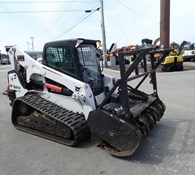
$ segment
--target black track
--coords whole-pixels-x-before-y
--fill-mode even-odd
[[[37,94],[29,94],[15,100],[13,107],[12,116],[12,122],[15,127],[20,130],[48,139],[67,145],[72,146],[76,144],[83,139],[88,135],[88,129],[87,122],[82,114],[75,113],[57,105],[41,97]],[[38,112],[45,115],[48,119],[54,121],[59,122],[63,124],[69,128],[73,134],[73,137],[69,139],[67,138],[61,137],[54,134],[51,134],[47,132],[41,131],[31,127],[26,127],[18,123],[17,118],[20,117],[21,113],[19,112],[18,108],[21,103],[25,104],[29,106]]]

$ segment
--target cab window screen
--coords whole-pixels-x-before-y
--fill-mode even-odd
[[[99,62],[96,55],[96,50],[94,46],[85,44],[81,44],[77,49],[78,54],[79,58],[79,63],[82,65],[83,69],[83,80],[85,83],[89,83],[89,84],[91,87],[93,92],[96,93],[97,91],[97,93],[101,92],[102,88],[102,80],[100,70]]]
[[[91,74],[88,76],[92,77],[97,78],[95,77],[99,76],[98,63],[95,53],[95,48],[87,45],[81,45],[83,46],[77,49],[78,50],[79,60],[83,67],[89,71],[88,74]]]
[[[75,75],[73,60],[73,58],[70,49],[67,47],[48,47],[46,50],[46,61],[49,67],[51,67],[61,72],[66,73],[68,72],[69,73],[73,75]]]

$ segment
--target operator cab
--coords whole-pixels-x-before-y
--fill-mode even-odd
[[[43,60],[43,64],[54,69],[67,75],[89,84],[95,96],[103,92],[103,74],[102,76],[100,65],[96,53],[99,42],[100,41],[90,40],[78,39],[74,39],[72,40],[66,40],[47,43],[46,43],[44,47]]]

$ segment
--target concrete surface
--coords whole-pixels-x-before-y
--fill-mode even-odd
[[[159,95],[166,105],[167,109],[165,115],[152,131],[146,140],[142,144],[134,155],[126,158],[117,158],[113,157],[90,142],[86,140],[77,147],[69,147],[16,130],[12,125],[11,120],[11,108],[7,97],[1,94],[6,88],[7,84],[6,75],[11,66],[0,65],[0,175],[73,175],[77,174],[82,175],[153,175],[195,175],[195,102],[195,72],[193,71],[166,73],[158,73]],[[105,70],[105,72],[117,77],[118,73],[115,71]],[[144,84],[144,89],[149,90],[148,84]]]

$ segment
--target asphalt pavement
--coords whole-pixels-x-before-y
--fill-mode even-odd
[[[160,97],[166,105],[167,109],[163,117],[138,149],[134,155],[124,158],[115,158],[99,148],[92,142],[86,140],[76,147],[69,147],[35,136],[16,130],[11,122],[11,109],[8,98],[2,95],[7,86],[7,72],[11,67],[8,65],[0,65],[0,175],[73,175],[77,174],[82,175],[165,175],[195,175],[195,102],[195,71],[189,71],[166,73],[157,73],[158,85],[158,91]],[[116,77],[120,76],[117,71],[109,70],[104,70],[104,72]],[[150,92],[149,81],[143,84],[142,89]]]

